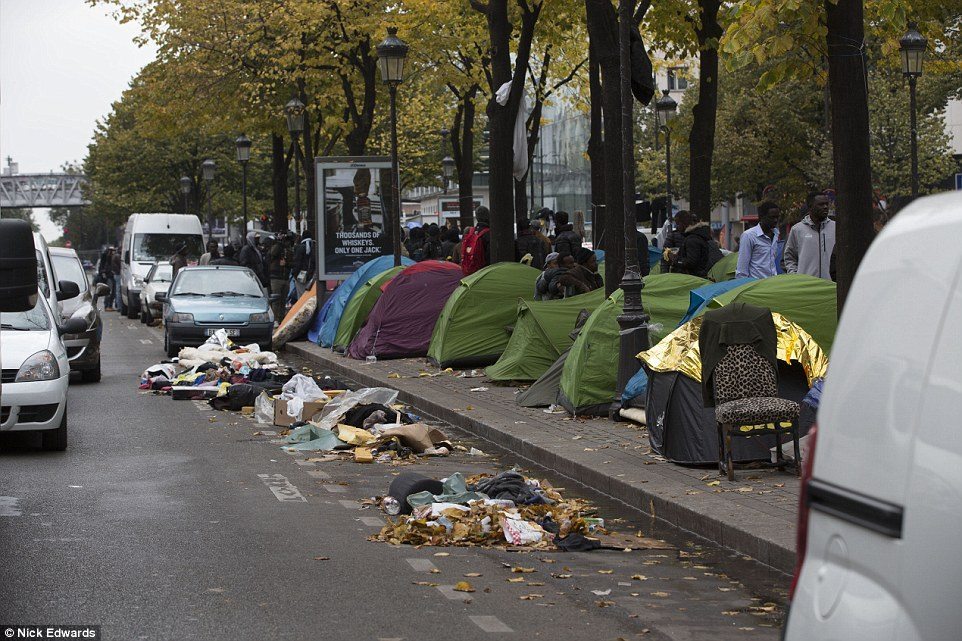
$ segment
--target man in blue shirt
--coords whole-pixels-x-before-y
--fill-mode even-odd
[[[747,230],[741,235],[736,272],[736,278],[751,277],[762,279],[776,275],[776,251],[779,238],[777,226],[779,221],[780,211],[779,206],[770,201],[765,201],[758,206],[759,224]]]

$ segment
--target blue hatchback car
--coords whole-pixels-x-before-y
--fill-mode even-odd
[[[163,316],[165,328],[165,350],[168,356],[175,356],[183,346],[200,346],[219,329],[223,328],[234,342],[241,344],[257,343],[264,350],[271,350],[274,319],[269,304],[272,299],[265,291],[254,273],[246,267],[224,266],[185,267],[179,271],[167,293],[157,293],[154,298],[163,304]]]

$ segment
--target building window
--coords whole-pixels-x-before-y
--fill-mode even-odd
[[[687,89],[689,85],[687,77],[687,67],[676,67],[668,69],[668,89],[671,91],[683,91]]]

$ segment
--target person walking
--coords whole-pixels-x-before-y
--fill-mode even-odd
[[[835,221],[828,219],[829,199],[824,193],[811,193],[806,200],[808,213],[800,222],[792,227],[788,235],[783,254],[786,273],[800,273],[831,280],[831,258],[835,245]]]
[[[114,310],[121,310],[122,293],[121,288],[122,268],[121,253],[115,250],[111,256],[111,272],[114,284]]]
[[[774,202],[766,201],[759,205],[758,209],[759,221],[757,225],[748,229],[741,235],[736,270],[736,278],[751,277],[760,279],[775,276],[777,272],[776,265],[776,253],[779,234],[777,227],[780,216],[780,208]]]
[[[484,206],[479,206],[474,214],[478,224],[466,231],[461,246],[461,260],[462,272],[466,276],[480,270],[490,264],[490,210]]]
[[[314,242],[309,231],[304,230],[301,239],[294,251],[293,263],[291,267],[295,283],[295,287],[298,299],[302,296],[309,286],[314,277],[315,271]]]
[[[201,267],[210,264],[212,260],[220,258],[220,254],[218,250],[218,242],[212,239],[207,242],[205,253],[201,255],[198,263]]]

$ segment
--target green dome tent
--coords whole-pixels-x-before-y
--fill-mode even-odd
[[[400,267],[393,267],[378,274],[364,283],[352,296],[348,301],[341,316],[333,343],[333,350],[340,352],[344,352],[363,325],[367,317],[382,293],[381,287],[404,269],[405,265]]]
[[[505,262],[491,265],[465,278],[447,301],[434,328],[428,352],[428,359],[442,367],[462,367],[490,365],[499,359],[507,344],[509,337],[506,328],[514,323],[519,299],[533,300],[535,283],[540,273],[537,269],[518,263]]]
[[[548,369],[573,342],[570,335],[582,310],[593,311],[605,300],[603,289],[564,299],[545,301],[522,301],[518,303],[514,327],[504,352],[499,360],[485,370],[487,376],[496,381],[534,381],[543,375]]]
[[[619,326],[616,318],[623,312],[623,293],[619,288],[592,313],[574,342],[565,363],[560,382],[559,402],[573,415],[595,414],[606,415],[615,397],[619,347]],[[683,274],[658,274],[646,277],[642,297],[643,305],[652,325],[661,325],[650,329],[650,344],[654,345],[674,329],[686,313],[690,302],[690,291],[708,283],[704,278]]]
[[[738,256],[736,251],[726,255],[715,263],[709,271],[708,276],[709,280],[716,282],[720,282],[734,279],[736,272]]]
[[[838,322],[836,284],[828,280],[802,274],[782,274],[773,277],[757,280],[731,290],[711,300],[706,309],[713,309],[735,302],[747,303],[767,308],[782,315],[799,326],[812,336],[825,353],[830,354]]]

